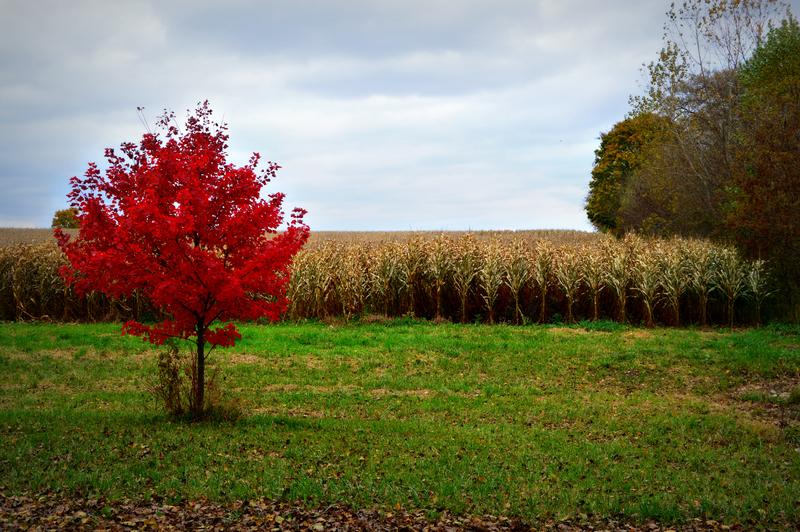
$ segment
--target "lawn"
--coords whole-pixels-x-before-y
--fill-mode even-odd
[[[224,387],[244,406],[244,418],[193,424],[169,419],[146,391],[155,373],[156,351],[138,339],[119,336],[119,325],[0,324],[0,490],[7,495],[52,493],[89,498],[184,501],[205,498],[218,502],[260,498],[300,501],[313,508],[336,503],[371,509],[411,508],[436,513],[513,516],[534,523],[584,514],[643,522],[679,523],[697,517],[729,523],[797,523],[800,519],[800,328],[784,326],[756,330],[638,329],[605,322],[571,327],[450,325],[403,321],[332,326],[320,323],[242,326],[243,339],[235,348],[214,351],[211,359],[220,369]]]

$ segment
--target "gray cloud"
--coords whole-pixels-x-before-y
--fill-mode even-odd
[[[68,177],[83,172],[87,161],[101,159],[102,148],[138,138],[144,131],[134,109],[142,104],[151,122],[164,106],[180,112],[206,97],[231,127],[231,157],[241,163],[254,150],[284,166],[274,186],[287,193],[289,203],[307,207],[313,229],[384,229],[588,227],[582,208],[598,136],[626,113],[628,93],[636,92],[640,64],[656,57],[666,3],[660,0],[593,2],[539,0],[495,2],[410,1],[132,2],[0,1],[0,186],[0,225],[46,226],[54,210],[64,205]]]

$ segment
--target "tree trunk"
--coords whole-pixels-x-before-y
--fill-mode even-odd
[[[197,331],[197,342],[196,365],[196,375],[193,392],[194,398],[192,406],[192,417],[197,418],[203,417],[204,409],[204,393],[205,387],[204,383],[205,349],[205,342],[204,337],[205,331],[205,327],[198,324]]]

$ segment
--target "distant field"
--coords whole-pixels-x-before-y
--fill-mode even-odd
[[[0,228],[0,246],[16,244],[22,244],[39,243],[53,240],[53,230],[40,228]],[[74,233],[74,230],[66,230],[71,233]]]
[[[527,241],[534,241],[544,239],[564,243],[577,243],[593,241],[604,238],[601,234],[592,232],[571,230],[544,229],[546,230],[494,231],[318,231],[312,231],[310,245],[321,242],[334,240],[346,242],[406,241],[414,237],[432,238],[438,235],[445,234],[455,237],[466,234],[471,234],[480,240],[497,238],[508,239],[521,239]],[[5,245],[25,243],[37,243],[49,241],[53,239],[52,229],[42,228],[0,228],[0,246]],[[77,230],[66,230],[74,234]]]
[[[500,230],[460,231],[322,231],[312,231],[310,244],[334,240],[342,242],[368,242],[389,241],[404,242],[414,238],[432,239],[442,234],[455,238],[469,234],[478,240],[493,240],[498,239],[510,241],[519,239],[528,242],[534,242],[540,240],[548,240],[559,243],[579,243],[596,241],[605,238],[602,234],[593,232],[557,229],[542,229],[538,230]]]

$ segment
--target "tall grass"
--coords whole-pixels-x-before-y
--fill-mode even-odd
[[[772,293],[766,264],[762,261],[746,262],[735,249],[691,239],[645,240],[631,235],[621,240],[605,239],[560,241],[441,235],[432,237],[370,242],[362,240],[348,242],[328,240],[303,251],[295,258],[289,290],[291,305],[286,314],[287,319],[350,319],[356,315],[379,314],[389,317],[407,315],[443,320],[521,323],[531,321],[598,319],[603,318],[648,325],[700,323],[758,323]],[[79,298],[65,286],[57,272],[65,259],[52,243],[0,246],[0,320],[44,319],[74,321],[95,321],[156,318],[158,313],[141,297],[114,301],[97,294]]]

